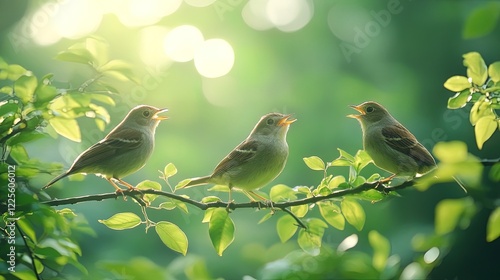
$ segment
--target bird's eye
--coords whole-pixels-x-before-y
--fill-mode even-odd
[[[147,118],[148,117],[150,116],[150,111],[147,110],[143,112],[142,115]]]
[[[366,108],[366,112],[369,113],[373,112],[374,110],[374,108],[370,106]]]
[[[271,118],[267,120],[267,124],[269,125],[273,125],[274,123],[274,119]]]

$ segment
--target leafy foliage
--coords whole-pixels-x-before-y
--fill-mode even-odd
[[[448,100],[448,109],[458,109],[463,107],[468,103],[472,103],[473,105],[470,111],[470,122],[475,128],[475,135],[478,148],[481,149],[486,141],[490,138],[497,129],[500,129],[500,119],[497,114],[496,110],[500,109],[500,62],[495,62],[487,66],[480,54],[476,52],[471,52],[464,55],[464,64],[467,68],[467,76],[454,76],[450,78],[444,83],[444,87],[451,91],[456,92],[456,94]]]
[[[15,184],[16,212],[11,212],[7,203],[2,202],[4,235],[7,239],[12,232],[17,233],[15,252],[16,259],[23,260],[22,267],[11,275],[21,279],[40,275],[46,278],[64,278],[69,265],[86,275],[90,272],[77,260],[81,253],[79,238],[82,234],[95,235],[83,216],[68,209],[55,210],[39,200],[50,200],[46,193],[38,193],[30,187],[29,180],[40,173],[51,173],[60,169],[60,164],[43,162],[29,157],[23,145],[46,136],[53,129],[52,135],[61,135],[74,141],[80,141],[82,135],[77,121],[83,117],[91,118],[101,131],[111,121],[106,106],[114,106],[115,102],[111,95],[118,92],[109,84],[110,80],[138,82],[129,64],[123,60],[109,59],[106,42],[99,38],[89,38],[59,53],[55,59],[84,65],[92,70],[93,76],[76,88],[56,88],[51,73],[39,79],[20,65],[10,65],[0,59],[0,79],[9,83],[0,89],[0,137],[3,159],[0,165],[2,182]],[[419,234],[413,238],[414,259],[409,263],[403,263],[400,257],[392,252],[391,240],[376,230],[367,228],[366,202],[374,203],[399,195],[391,188],[384,188],[377,173],[364,177],[364,169],[373,161],[365,151],[360,150],[353,154],[338,148],[339,156],[328,162],[317,156],[303,157],[305,165],[313,172],[321,172],[323,178],[316,184],[291,187],[283,184],[274,185],[268,194],[262,194],[270,201],[250,203],[250,207],[271,209],[260,221],[276,221],[276,232],[282,244],[295,238],[299,249],[279,261],[270,263],[260,272],[265,279],[285,278],[294,276],[306,278],[425,278],[450,249],[453,232],[468,227],[482,205],[472,197],[445,199],[438,203],[435,212],[435,231],[427,235]],[[174,194],[188,183],[189,179],[182,180],[175,185],[170,185],[170,179],[178,173],[177,167],[169,162],[159,174],[171,192],[163,192],[163,183],[146,179],[137,185],[138,194],[131,195],[139,208],[143,217],[133,212],[120,212],[98,222],[113,230],[128,230],[144,225],[146,233],[153,226],[160,242],[173,251],[185,256],[188,252],[188,238],[182,229],[172,221],[149,219],[149,212],[179,211],[189,213],[188,204],[205,211],[202,222],[208,224],[208,234],[217,255],[222,256],[237,237],[237,228],[230,211],[243,208],[242,204],[226,204],[217,196],[212,195],[196,200],[187,195]],[[480,149],[500,126],[498,114],[500,95],[500,61],[487,66],[479,53],[474,52],[463,55],[468,76],[452,76],[443,85],[457,94],[448,100],[448,109],[459,109],[471,102],[470,120],[475,129],[476,141]],[[433,185],[458,179],[469,188],[480,188],[483,167],[477,157],[469,153],[464,142],[453,141],[434,145],[434,155],[440,161],[437,170],[411,183],[423,192]],[[138,277],[168,278],[175,274],[175,266],[164,270],[148,260],[138,258],[122,263],[102,262],[101,266],[109,273],[108,277]],[[183,274],[189,279],[211,279],[203,260],[188,258],[182,261]],[[486,240],[493,243],[500,235],[500,214],[498,206],[491,214],[486,225]],[[332,231],[338,233],[350,230],[361,233],[347,236],[335,250],[324,245],[325,232]],[[372,251],[364,252],[356,248],[363,230],[368,231],[367,239]],[[490,176],[493,180],[500,180],[498,163],[491,169]],[[17,182],[10,179],[8,169],[15,165]],[[1,189],[0,194],[6,198],[12,191]],[[303,263],[315,263],[313,267],[303,268]],[[347,169],[348,176],[336,175]],[[2,244],[1,249],[11,250],[7,244]]]
[[[17,64],[9,64],[0,58],[0,109],[0,136],[1,156],[0,167],[1,173],[0,180],[1,184],[10,187],[0,189],[1,197],[10,198],[0,203],[2,218],[1,227],[11,229],[2,233],[5,238],[11,237],[11,243],[1,243],[2,252],[11,251],[14,259],[21,261],[15,272],[8,270],[15,276],[21,279],[33,278],[32,275],[40,275],[46,278],[64,278],[68,265],[75,267],[83,274],[88,274],[87,269],[78,261],[81,251],[78,242],[82,234],[95,235],[82,214],[76,214],[70,209],[55,210],[40,203],[41,199],[48,199],[45,193],[39,193],[29,185],[29,181],[39,174],[46,173],[50,174],[61,170],[62,165],[58,163],[48,163],[29,157],[24,145],[50,135],[54,137],[60,135],[74,141],[81,141],[81,135],[78,119],[84,117],[93,119],[97,127],[102,131],[110,121],[110,117],[105,106],[115,106],[114,99],[110,96],[112,92],[110,82],[119,75],[122,80],[135,80],[134,75],[124,62],[107,59],[107,45],[102,39],[90,38],[65,50],[55,57],[63,61],[83,63],[89,66],[95,75],[77,88],[59,88],[53,85],[53,74],[48,74],[42,77],[36,77],[32,72]],[[109,226],[124,227],[124,221],[116,222],[125,215],[116,214],[113,219],[107,220]],[[138,223],[129,216],[128,227],[135,227]],[[15,211],[7,211],[10,207],[15,207]]]

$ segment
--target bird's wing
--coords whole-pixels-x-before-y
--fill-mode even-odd
[[[217,176],[221,175],[235,166],[239,166],[243,164],[254,157],[258,149],[258,145],[256,141],[250,140],[246,140],[239,145],[220,162],[214,170],[213,177],[217,177]]]
[[[417,140],[414,135],[401,125],[398,124],[385,127],[382,130],[382,134],[385,138],[385,142],[392,148],[398,151],[411,157],[416,161],[421,164],[429,166],[435,165],[435,161],[429,153]]]
[[[72,173],[88,166],[93,163],[98,163],[104,160],[127,151],[138,147],[142,141],[142,135],[139,130],[125,128],[114,132],[99,142],[95,144],[82,153],[75,161],[71,169]]]

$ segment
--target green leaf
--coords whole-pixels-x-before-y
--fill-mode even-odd
[[[287,186],[282,184],[279,184],[272,187],[270,193],[270,199],[274,202],[284,201],[293,200],[297,198],[293,189]]]
[[[325,164],[322,159],[316,156],[310,156],[312,157],[307,157],[303,158],[303,159],[305,163],[310,169],[315,170],[325,170]]]
[[[79,63],[93,66],[94,64],[95,66],[96,61],[92,54],[86,49],[82,46],[78,44],[77,44],[64,51],[58,53],[54,58],[61,61]]]
[[[436,234],[441,235],[447,234],[451,232],[459,225],[463,228],[468,226],[469,220],[467,214],[475,212],[475,208],[473,200],[469,197],[465,198],[457,199],[445,199],[439,202],[436,207],[435,212],[435,228]]]
[[[444,84],[444,87],[449,90],[455,92],[460,92],[471,87],[472,86],[467,77],[463,76],[460,76],[456,75],[458,76],[453,76],[448,79],[447,80]]]
[[[0,80],[4,80],[7,79],[13,81],[15,81],[21,77],[21,76],[30,74],[31,73],[21,66],[16,64],[12,64],[7,66],[2,69],[0,69]]]
[[[105,39],[95,36],[90,37],[86,38],[82,44],[85,48],[87,50],[90,52],[94,60],[95,65],[96,67],[104,64],[109,60],[108,55],[109,45],[106,41]]]
[[[289,215],[285,215],[278,219],[276,226],[277,232],[280,239],[283,244],[287,241],[294,235],[298,228],[295,219]]]
[[[348,160],[347,160],[343,158],[338,158],[330,162],[329,166],[352,166],[353,163]]]
[[[491,64],[490,65],[488,69],[488,73],[492,81],[496,83],[500,81],[500,61],[498,61]]]
[[[486,3],[478,7],[471,12],[466,20],[462,35],[465,39],[469,39],[481,37],[491,33],[494,29],[499,19],[500,11],[498,4],[499,3],[491,2],[490,3]]]
[[[467,76],[472,78],[473,83],[481,87],[485,82],[488,76],[488,73],[486,65],[483,59],[479,53],[475,52],[471,52],[463,55],[464,60],[464,64],[467,68]]]
[[[54,86],[45,84],[39,84],[35,91],[35,102],[36,106],[40,106],[51,101],[52,100],[58,95],[57,90]]]
[[[54,118],[49,119],[49,123],[54,129],[57,133],[71,140],[76,142],[80,142],[81,140],[81,135],[78,123],[75,119],[70,119],[58,117],[54,117]]]
[[[169,163],[165,166],[164,171],[164,176],[167,178],[174,176],[177,172],[177,169],[173,163]]]
[[[259,220],[258,224],[260,224],[266,221],[271,218],[274,214],[273,212],[269,212],[267,213]]]
[[[9,103],[5,103],[0,106],[0,117],[2,117],[6,115],[11,115],[11,116],[20,112],[21,111],[21,107],[20,109],[21,104],[20,103],[8,102]]]
[[[344,230],[345,224],[345,219],[341,212],[341,210],[339,206],[331,202],[327,201],[328,202],[324,202],[318,203],[319,209],[322,216],[326,221],[329,224],[335,228],[340,230]]]
[[[146,190],[147,189],[151,189],[160,190],[162,189],[161,184],[160,184],[157,182],[149,180],[145,180],[141,182],[135,187],[138,189]],[[144,194],[142,199],[149,203],[153,202],[157,197],[159,195],[153,194]]]
[[[32,242],[37,243],[37,239],[35,231],[33,227],[30,223],[26,218],[22,218],[18,220],[17,219],[17,224],[21,229],[24,234],[30,238]]]
[[[185,256],[187,252],[188,248],[188,240],[184,232],[176,225],[172,223],[164,221],[156,223],[155,229],[158,235],[164,244],[171,249],[184,255]]]
[[[216,208],[209,208],[205,211],[204,216],[202,220],[202,223],[206,223],[210,222],[211,217],[213,212]]]
[[[210,218],[209,227],[209,235],[217,254],[221,256],[225,249],[233,242],[234,238],[234,232],[235,228],[233,222],[229,216],[227,210],[222,208],[218,208],[213,210]]]
[[[356,169],[358,173],[367,165],[372,162],[372,160],[368,153],[364,150],[358,150],[358,151],[355,156],[354,166]]]
[[[365,213],[362,207],[356,200],[348,198],[345,198],[341,203],[341,209],[344,216],[348,222],[350,224],[355,227],[358,231],[361,231],[364,225],[365,221]]]
[[[369,232],[368,237],[369,242],[374,251],[373,258],[373,265],[378,271],[382,272],[387,264],[387,260],[390,254],[390,244],[387,238],[383,236],[378,232],[374,230]]]
[[[479,149],[482,149],[483,145],[493,134],[496,130],[498,126],[498,123],[494,116],[485,116],[487,117],[483,117],[478,120],[475,126],[475,130],[476,142]]]
[[[355,195],[353,195],[357,198],[358,198],[369,201],[373,203],[377,202],[383,199],[385,196],[384,194],[374,189],[371,189]]]
[[[346,182],[345,177],[341,175],[339,175],[334,177],[329,181],[328,186],[328,188],[332,190],[338,187],[339,187],[339,185],[345,182]]]
[[[102,120],[106,123],[110,123],[110,116],[105,107],[99,106],[91,103],[88,105],[91,110],[95,113],[95,117]],[[87,116],[89,116],[88,113]]]
[[[100,102],[106,104],[113,106],[115,106],[115,102],[113,98],[106,94],[92,93],[93,94],[89,94],[92,99]]]
[[[311,218],[306,221],[307,229],[300,228],[297,242],[301,248],[301,249],[310,255],[315,256],[319,255],[321,247],[322,242],[322,238],[325,230],[328,226],[326,223],[319,219],[315,218]]]
[[[467,144],[463,142],[459,141],[452,141],[448,142],[440,142],[435,145],[433,149],[433,153],[436,157],[438,159],[443,162],[448,163],[453,163],[462,162],[466,160],[468,156]]]
[[[135,214],[130,212],[125,212],[121,213],[118,213],[114,215],[108,219],[104,220],[98,220],[98,222],[103,224],[107,226],[107,227],[111,229],[118,230],[130,229],[135,227],[141,224],[141,218]]]
[[[452,97],[451,96],[448,100],[447,108],[450,109],[456,109],[463,108],[467,103],[469,99],[470,93],[469,89],[466,89],[462,91],[457,93]]]
[[[470,121],[472,126],[476,125],[477,121],[481,118],[487,116],[494,116],[490,106],[490,103],[485,101],[485,97],[483,94],[474,104],[471,109],[470,114]]]
[[[16,80],[14,85],[15,95],[19,97],[24,105],[25,104],[26,104],[32,100],[35,90],[37,87],[37,78],[34,76],[22,76]]]
[[[486,240],[489,242],[492,242],[497,239],[500,235],[500,207],[497,207],[490,215],[488,219],[487,226],[486,230],[487,232]]]
[[[47,137],[45,136],[47,135],[37,131],[32,131],[28,132],[22,132],[12,137],[7,141],[8,145],[13,146],[19,144],[25,143],[41,139],[42,138]]]
[[[489,174],[490,179],[494,182],[500,182],[500,163],[495,163],[492,167]]]
[[[125,61],[121,60],[111,60],[97,70],[104,74],[121,80],[128,81],[132,81],[138,84],[141,82],[137,77],[134,72],[134,67],[129,63]]]
[[[294,214],[298,217],[300,218],[304,217],[307,213],[309,209],[308,205],[306,204],[302,205],[292,206],[290,210]]]
[[[340,157],[347,159],[351,163],[355,161],[354,157],[345,151],[341,149],[338,148],[339,154],[340,152]]]

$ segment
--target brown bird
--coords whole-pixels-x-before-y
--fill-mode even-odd
[[[278,113],[270,113],[262,117],[246,139],[229,153],[216,167],[212,174],[204,177],[193,178],[185,187],[207,184],[211,183],[221,185],[229,186],[229,202],[231,202],[231,191],[233,187],[243,190],[244,193],[249,193],[262,199],[262,197],[252,191],[264,186],[276,178],[282,171],[286,163],[289,151],[286,137],[290,124],[296,121],[296,119],[289,119],[291,115],[286,115]]]
[[[142,168],[146,163],[152,153],[154,146],[154,136],[156,128],[160,121],[168,118],[164,116],[158,116],[159,113],[168,111],[168,109],[160,109],[150,106],[142,105],[134,108],[129,112],[122,122],[115,127],[106,137],[83,152],[77,157],[71,167],[64,173],[51,180],[43,189],[45,189],[61,179],[72,174],[81,173],[91,173],[99,175],[106,179],[119,193],[123,190],[116,185],[115,181],[131,189],[135,187],[120,179]]]
[[[418,142],[414,135],[400,123],[395,119],[391,115],[383,106],[373,101],[369,101],[356,106],[350,106],[360,113],[360,115],[351,115],[347,116],[357,119],[361,125],[363,136],[363,144],[365,151],[369,154],[376,166],[394,174],[385,180],[389,180],[395,176],[413,179],[417,174],[421,175],[430,171],[436,167],[435,160],[424,146]]]

